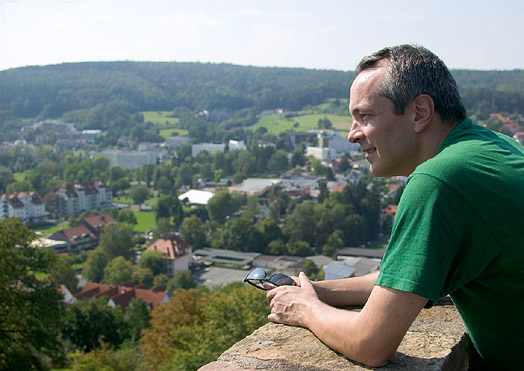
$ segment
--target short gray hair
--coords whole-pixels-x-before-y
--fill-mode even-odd
[[[387,70],[378,94],[393,100],[394,110],[397,115],[403,114],[407,104],[421,94],[427,94],[432,97],[435,105],[435,111],[439,113],[443,121],[453,121],[460,122],[467,117],[465,108],[460,97],[456,82],[444,63],[434,54],[424,47],[411,45],[401,45],[392,47],[387,47],[369,56],[364,57],[357,67],[356,75],[367,69],[374,68],[382,60],[388,60]]]

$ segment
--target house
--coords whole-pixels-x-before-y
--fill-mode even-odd
[[[156,308],[159,304],[169,302],[169,297],[165,292],[164,288],[160,286],[149,290],[142,287],[136,287],[130,283],[126,283],[116,286],[87,282],[80,293],[76,295],[76,299],[80,300],[92,298],[98,298],[102,296],[106,296],[108,301],[108,305],[112,307],[120,306],[125,311],[133,299],[139,298],[143,300],[150,310]]]
[[[166,273],[168,276],[172,276],[178,271],[188,270],[192,257],[192,248],[188,243],[181,238],[175,235],[163,238],[160,238],[153,242],[145,251],[160,251],[167,261],[166,268]]]
[[[44,201],[37,191],[31,191],[27,192],[21,192],[10,194],[5,194],[0,197],[0,220],[10,217],[16,217],[20,219],[23,224],[30,225],[37,224],[45,221],[46,213]]]
[[[95,180],[86,182],[55,186],[50,192],[54,195],[54,201],[48,204],[49,212],[53,214],[58,218],[66,218],[81,213],[79,212],[103,209],[112,205],[112,191],[101,181]]]
[[[66,248],[61,247],[59,252],[77,253],[86,250],[94,249],[98,244],[98,237],[84,225],[79,224],[79,225],[63,230],[58,231],[53,234],[49,237],[49,240],[56,241],[61,241],[65,244]]]
[[[110,166],[115,166],[123,168],[136,170],[137,169],[141,169],[144,165],[149,164],[156,165],[157,161],[157,156],[154,152],[150,151],[143,151],[121,150],[105,150],[100,153],[107,157],[110,162]]]
[[[96,248],[98,246],[100,234],[108,223],[116,222],[115,219],[108,214],[101,215],[95,215],[89,216],[83,219],[74,227],[58,231],[53,234],[45,241],[50,246],[58,253],[75,253]]]
[[[356,268],[339,262],[334,262],[330,264],[323,267],[325,280],[332,280],[353,277],[356,271]]]
[[[79,224],[86,226],[90,231],[98,237],[103,230],[106,224],[117,222],[111,215],[107,214],[103,214],[101,215],[92,215],[85,218],[81,220]]]

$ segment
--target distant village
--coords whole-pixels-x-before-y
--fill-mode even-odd
[[[210,287],[235,282],[241,282],[251,268],[260,267],[289,274],[298,274],[306,260],[323,270],[325,280],[363,275],[379,268],[383,250],[367,249],[363,246],[342,248],[337,250],[333,258],[325,256],[311,256],[307,257],[266,255],[259,253],[212,249],[208,247],[195,250],[179,236],[175,235],[150,241],[145,251],[161,251],[166,261],[166,273],[170,278],[178,271],[191,270],[199,283]],[[88,216],[73,226],[39,238],[35,243],[44,244],[51,247],[58,253],[72,254],[97,248],[100,234],[108,223],[114,223],[115,219],[104,211],[115,207],[112,190],[99,179],[84,182],[56,185],[47,196],[31,191],[3,194],[0,199],[0,220],[14,216],[29,226],[37,226],[51,219],[62,221],[86,211],[100,211],[97,215]],[[269,207],[263,202],[265,194],[282,193],[296,200],[316,200],[320,193],[320,182],[326,178],[303,171],[299,174],[291,169],[276,179],[248,178],[237,184],[233,184],[230,178],[222,178],[218,182],[200,181],[197,189],[188,189],[177,197],[184,205],[204,207],[218,189],[227,189],[229,193],[260,197],[261,201],[257,207],[257,218],[263,219],[269,217]],[[325,167],[334,168],[345,153],[351,158],[351,168],[343,173],[334,172],[332,180],[326,182],[328,193],[342,191],[347,184],[358,184],[368,167],[360,152],[359,145],[347,142],[337,130],[319,129],[306,132],[282,132],[279,138],[292,148],[301,143],[307,143],[305,155],[318,159]],[[118,149],[86,152],[91,157],[101,155],[108,158],[110,166],[136,170],[146,165],[155,165],[172,159],[180,148],[191,144],[191,138],[184,136],[171,136],[162,143],[140,143],[133,150],[133,140],[121,137]],[[33,143],[21,140],[0,145],[0,154],[6,153],[13,147],[37,146],[54,138],[54,148],[60,150],[81,150],[94,143],[102,133],[98,130],[77,131],[73,124],[54,121],[42,121],[23,128],[22,131],[32,130],[38,132]],[[83,282],[82,291],[75,296],[63,287],[64,300],[69,302],[90,297],[107,296],[109,305],[125,308],[133,298],[140,297],[152,308],[169,299],[163,287],[149,289],[128,283],[117,286],[88,282]],[[522,115],[505,116],[499,113],[492,113],[489,120],[498,120],[506,133],[524,145],[524,130],[518,123],[523,121]],[[195,157],[204,151],[210,154],[220,151],[231,151],[247,149],[243,141],[230,140],[226,143],[200,143],[191,145],[191,156]],[[403,185],[405,179],[401,177],[389,181],[389,188],[382,196],[387,199]],[[382,209],[383,214],[394,218],[397,206],[392,204]],[[274,143],[259,141],[258,146],[274,146]],[[54,202],[44,202],[44,196]]]

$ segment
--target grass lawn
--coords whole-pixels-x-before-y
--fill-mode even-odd
[[[25,177],[26,172],[17,172],[13,174],[15,180],[18,181],[22,181],[26,178]]]
[[[126,196],[120,196],[118,197],[113,197],[113,202],[118,203],[131,205],[135,203],[134,202],[130,197]],[[150,197],[144,201],[144,204],[148,204],[154,201],[155,199],[155,197],[153,196],[151,197]]]
[[[318,128],[318,120],[327,117],[332,123],[334,129],[345,131],[349,130],[350,122],[349,116],[344,116],[329,114],[310,114],[287,118],[280,114],[273,115],[262,116],[255,125],[251,129],[255,130],[260,127],[265,127],[270,132],[276,135],[284,131],[306,131]],[[295,127],[295,123],[299,125]]]
[[[137,220],[137,224],[133,227],[133,231],[143,233],[147,231],[152,229],[152,228],[156,223],[156,213],[152,211],[136,211],[135,214]]]
[[[40,226],[35,230],[44,234],[52,234],[60,230],[61,229],[65,229],[69,228],[69,223],[67,221],[56,224],[54,223],[46,223],[48,224],[44,226]]]
[[[161,136],[165,139],[171,136],[173,136],[174,131],[175,132],[180,136],[188,136],[188,131],[184,129],[181,129],[173,127],[174,128],[161,129],[159,132],[160,136]]]
[[[144,116],[144,122],[151,122],[160,125],[169,126],[173,126],[179,123],[179,119],[174,117],[169,117],[174,112],[168,111],[145,111],[141,112]]]

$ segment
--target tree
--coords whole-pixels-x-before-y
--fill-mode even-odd
[[[100,347],[93,350],[87,353],[77,351],[77,352],[71,354],[72,359],[71,370],[74,371],[99,370],[137,370],[135,371],[147,370],[147,367],[143,361],[143,358],[139,351],[132,345],[124,343],[119,350],[107,343],[102,343]]]
[[[35,247],[30,245],[34,238],[34,232],[31,231],[16,218],[8,218],[0,222],[0,369],[24,370],[35,369],[43,369],[42,359],[48,357],[58,362],[63,356],[63,351],[58,339],[60,330],[63,310],[62,297],[58,290],[57,285],[45,277],[51,266],[55,264],[56,254],[50,249],[46,247]]]
[[[104,274],[104,269],[109,261],[107,254],[100,248],[95,248],[97,249],[87,252],[87,258],[82,271],[82,276],[89,281],[98,283],[102,281]]]
[[[189,270],[180,271],[176,272],[174,276],[169,281],[167,285],[167,291],[168,295],[172,295],[175,290],[180,289],[191,289],[197,287],[197,283],[194,277]]]
[[[289,163],[288,159],[287,154],[286,152],[282,150],[277,150],[271,157],[268,164],[269,170],[279,173],[280,172],[286,171],[289,167]]]
[[[78,287],[78,279],[75,271],[72,267],[70,256],[66,254],[59,254],[57,259],[54,263],[50,268],[50,277],[53,282],[58,285],[64,284],[72,294],[76,294],[80,291]]]
[[[123,318],[123,314],[119,305],[114,308],[107,305],[107,297],[103,296],[97,299],[93,298],[79,301],[67,306],[64,325],[62,331],[63,338],[68,340],[76,349],[88,352],[100,346],[103,341],[114,346],[120,345],[123,339],[122,329],[124,328]]]
[[[144,285],[148,288],[151,288],[153,283],[154,276],[152,272],[149,268],[148,268],[139,267],[134,269],[131,277],[134,285]]]
[[[322,254],[326,256],[333,257],[337,249],[342,248],[344,245],[343,236],[343,232],[339,230],[335,230],[328,238],[325,245],[322,248]]]
[[[158,200],[155,206],[157,212],[156,217],[157,220],[161,218],[173,218],[173,222],[178,225],[182,222],[183,216],[183,208],[181,203],[179,199],[172,195],[161,195]]]
[[[146,185],[140,184],[131,187],[130,192],[129,190],[129,195],[135,204],[138,204],[140,209],[142,203],[149,197],[149,189]]]
[[[154,239],[156,239],[166,237],[172,234],[174,229],[174,225],[172,224],[168,218],[160,218],[159,220],[158,218],[156,225],[152,228]]]
[[[209,200],[206,206],[210,219],[219,223],[225,223],[226,217],[231,215],[235,209],[234,202],[231,196],[227,190],[219,190]]]
[[[262,252],[264,247],[264,241],[263,237],[257,228],[253,225],[252,221],[247,220],[243,218],[237,218],[226,223],[222,229],[214,233],[212,239],[211,244],[214,248],[241,251]]]
[[[149,322],[150,318],[149,309],[144,301],[140,298],[133,298],[131,302],[126,311],[124,317],[124,321],[127,325],[130,336],[132,341],[136,341],[140,338],[142,330],[151,327]]]
[[[112,285],[118,285],[132,280],[133,273],[136,268],[131,262],[127,260],[122,256],[117,256],[112,260],[108,263],[104,270],[104,283]]]
[[[160,251],[145,251],[141,256],[138,262],[138,266],[141,268],[148,268],[152,273],[155,276],[162,273],[165,273],[166,267],[166,262],[163,255]]]
[[[272,218],[266,218],[261,221],[258,225],[258,229],[263,237],[266,245],[270,245],[271,241],[278,240],[284,240],[284,234],[281,229],[276,220]]]
[[[241,284],[232,284],[209,293],[194,289],[188,290],[176,290],[170,301],[151,312],[151,328],[145,329],[140,342],[142,352],[153,369],[186,370],[195,370],[205,364],[217,359],[218,356],[236,342],[243,338],[267,322],[268,307],[263,296],[254,289]]]
[[[183,220],[180,229],[180,233],[182,238],[191,245],[192,245],[193,249],[198,249],[204,247],[206,243],[206,239],[205,228],[203,221],[195,215],[191,215]]]
[[[306,256],[310,254],[311,253],[311,249],[309,244],[305,241],[292,241],[287,243],[287,253],[293,256]]]
[[[135,257],[134,256],[132,235],[133,235],[132,227],[126,224],[112,223],[107,223],[99,237],[100,240],[99,247],[107,256],[109,261],[118,256],[121,256],[128,259]]]
[[[135,225],[137,224],[137,220],[135,215],[133,211],[129,208],[124,208],[119,210],[117,214],[115,219],[120,223],[126,223],[130,225]]]
[[[332,124],[330,120],[325,116],[322,120],[322,118],[318,120],[317,125],[319,129],[330,129],[332,126]]]
[[[291,241],[305,241],[310,245],[314,245],[316,240],[316,223],[314,209],[315,203],[310,201],[306,201],[296,206],[294,210],[288,217],[286,221],[287,232]]]

